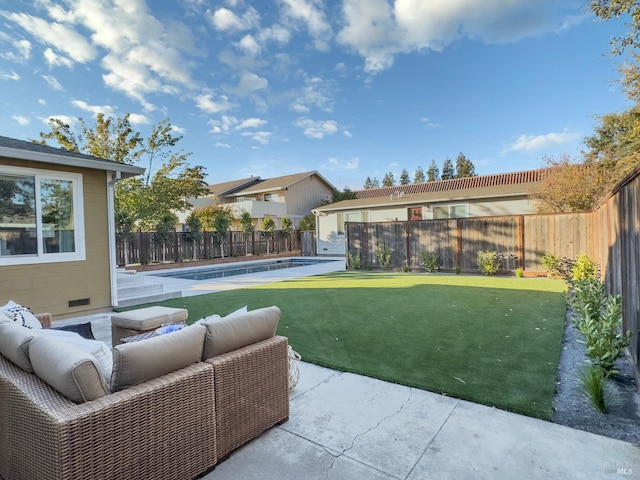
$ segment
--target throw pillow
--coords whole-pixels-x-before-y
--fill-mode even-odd
[[[90,354],[74,346],[53,337],[38,335],[29,342],[29,354],[35,374],[42,380],[64,396],[76,403],[88,402],[105,396],[109,394],[109,390],[100,370],[97,360]]]
[[[277,306],[272,306],[243,313],[235,313],[224,318],[208,320],[204,324],[207,330],[203,355],[203,361],[216,356],[271,337],[275,335],[281,312]]]
[[[13,301],[9,301],[6,305],[0,307],[0,311],[16,322],[28,328],[35,329],[42,329],[42,325],[35,315],[27,308],[18,304]]]
[[[178,331],[135,342],[116,345],[113,349],[113,367],[111,379],[111,392],[116,392],[181,369],[201,360],[206,328],[201,325],[191,325]]]

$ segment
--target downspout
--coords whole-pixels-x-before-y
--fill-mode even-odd
[[[115,208],[114,195],[115,189],[114,187],[116,182],[121,179],[121,171],[117,171],[112,174],[112,179],[107,178],[108,233],[110,285],[111,297],[111,304],[113,308],[118,306],[117,284],[116,265],[116,249],[115,226]]]

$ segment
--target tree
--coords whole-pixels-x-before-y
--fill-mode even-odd
[[[400,180],[400,185],[408,185],[410,182],[410,178],[407,170],[405,169],[403,169],[401,173]]]
[[[446,180],[455,178],[455,174],[454,169],[452,162],[449,158],[446,158],[443,165],[441,178],[442,180]]]
[[[284,236],[289,240],[289,246],[288,250],[290,251],[291,250],[291,246],[290,237],[293,230],[293,224],[291,220],[287,217],[283,217],[281,221],[281,231]]]
[[[414,183],[422,183],[426,181],[425,173],[424,172],[422,166],[418,166],[414,174]]]
[[[169,212],[165,212],[158,220],[153,229],[154,233],[154,240],[158,243],[162,243],[162,263],[166,262],[166,243],[173,238],[174,238],[176,230],[177,216]]]
[[[255,229],[252,218],[250,213],[245,211],[242,214],[240,218],[240,229],[244,235],[245,243],[245,255],[248,255],[248,238],[254,233]]]
[[[214,235],[220,244],[221,256],[224,259],[224,245],[226,241],[230,227],[235,218],[231,206],[214,204],[212,205],[207,205],[196,210],[196,212],[205,228],[212,230]]]
[[[427,182],[435,181],[440,180],[440,174],[439,169],[434,159],[432,161],[428,170],[427,171]]]
[[[636,48],[640,47],[640,6],[636,0],[591,0],[589,7],[596,16],[604,20],[608,20],[613,18],[617,18],[628,15],[631,19],[632,23],[628,24],[629,30],[625,36],[615,37],[611,40],[613,55],[620,55],[627,47]]]
[[[383,187],[387,187],[392,186],[395,184],[395,180],[392,172],[387,172],[384,177],[382,183]]]
[[[275,229],[275,221],[269,217],[265,217],[261,223],[261,229],[263,234],[267,240],[267,256],[269,253],[269,247],[270,239],[272,236]]]
[[[186,199],[201,196],[207,193],[205,180],[205,169],[201,166],[190,167],[187,162],[190,153],[173,150],[181,137],[173,136],[171,123],[166,119],[153,126],[150,136],[145,141],[139,132],[134,132],[129,121],[129,113],[119,120],[98,113],[94,126],[88,126],[82,118],[79,119],[79,133],[74,132],[69,125],[57,119],[49,121],[50,133],[40,133],[40,140],[34,143],[47,144],[48,140],[56,141],[59,145],[68,150],[129,164],[134,164],[146,159],[147,168],[145,177],[130,178],[117,182],[115,190],[115,212],[124,213],[133,218],[139,229],[151,231],[167,211],[180,212],[188,210],[191,206]]]
[[[456,178],[460,178],[476,176],[474,164],[462,153],[459,154],[456,160]]]
[[[191,214],[187,217],[186,222],[186,230],[184,234],[185,239],[192,242],[193,252],[193,258],[194,262],[197,258],[196,253],[197,251],[196,244],[202,237],[202,223],[199,217],[195,212],[191,212]]]

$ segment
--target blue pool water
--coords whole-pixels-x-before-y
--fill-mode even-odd
[[[332,260],[308,259],[287,259],[258,263],[207,268],[195,268],[187,270],[175,271],[170,271],[161,273],[153,274],[155,276],[177,278],[189,280],[203,280],[248,274],[252,273],[304,266],[327,262]]]

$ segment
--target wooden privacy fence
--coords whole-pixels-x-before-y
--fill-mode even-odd
[[[280,231],[275,231],[269,236],[260,231],[255,231],[250,236],[238,231],[229,231],[223,241],[212,232],[204,232],[196,239],[191,239],[188,233],[176,232],[165,242],[160,242],[154,233],[144,232],[139,232],[128,234],[116,234],[116,249],[117,265],[122,266],[132,264],[140,264],[171,261],[176,262],[248,255],[258,255],[270,253],[299,252],[303,255],[314,255],[313,251],[309,253],[309,240],[305,241],[306,251],[301,248],[301,234],[306,232],[295,231],[287,235]]]
[[[592,213],[502,216],[376,223],[349,223],[345,225],[348,256],[360,254],[360,263],[365,266],[380,267],[375,250],[385,246],[391,249],[391,260],[389,267],[419,269],[423,268],[422,252],[438,255],[442,269],[452,271],[459,267],[461,271],[478,272],[477,253],[485,249],[513,256],[502,265],[503,270],[512,270],[519,268],[531,273],[545,273],[539,259],[546,253],[574,258],[581,254],[592,255],[592,247],[587,235],[592,223]]]

